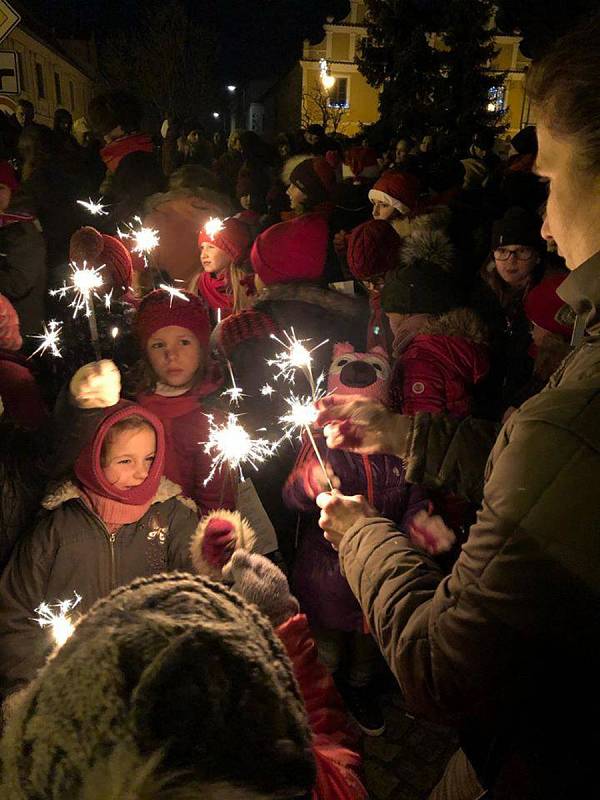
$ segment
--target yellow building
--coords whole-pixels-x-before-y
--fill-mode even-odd
[[[355,60],[360,41],[367,33],[365,22],[366,5],[362,0],[351,0],[351,9],[349,15],[339,23],[329,22],[324,26],[325,38],[315,46],[305,42],[301,64],[302,74],[302,107],[303,123],[326,123],[330,130],[335,127],[340,132],[350,136],[358,132],[361,124],[371,124],[379,119],[378,104],[379,90],[371,87],[359,72]],[[522,56],[519,50],[520,36],[498,35],[496,39],[497,55],[489,67],[490,72],[498,75],[498,88],[490,98],[490,110],[505,110],[504,122],[508,125],[508,134],[513,134],[530,121],[530,110],[524,94],[524,83],[525,71],[529,61]],[[328,74],[336,80],[328,91],[323,86],[322,76],[323,59],[327,62]],[[435,37],[430,44],[435,47]]]

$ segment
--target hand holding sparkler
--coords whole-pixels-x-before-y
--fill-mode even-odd
[[[55,604],[50,604],[43,602],[34,610],[38,615],[35,620],[41,628],[50,627],[56,645],[60,647],[65,643],[72,634],[74,630],[74,626],[71,620],[71,613],[76,606],[81,602],[81,597],[74,591],[74,598],[61,601]]]

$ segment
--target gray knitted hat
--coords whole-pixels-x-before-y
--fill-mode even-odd
[[[266,619],[252,606],[226,588],[201,577],[174,573],[139,579],[97,602],[78,624],[73,635],[40,672],[15,707],[1,740],[2,778],[0,796],[5,800],[123,799],[183,797],[192,786],[197,797],[297,797],[310,790],[316,777],[304,707],[285,651]]]

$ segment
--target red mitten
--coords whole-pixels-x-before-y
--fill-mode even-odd
[[[449,551],[456,540],[456,537],[453,531],[447,527],[439,515],[432,515],[427,511],[423,509],[414,516],[408,526],[409,537],[414,544],[432,555],[437,555]]]
[[[222,569],[231,557],[236,545],[236,538],[233,524],[230,520],[218,518],[212,518],[207,523],[202,544],[202,556],[207,563],[212,567]]]

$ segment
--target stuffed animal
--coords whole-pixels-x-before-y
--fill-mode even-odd
[[[329,370],[327,387],[329,393],[343,395],[358,395],[372,399],[385,400],[387,396],[388,386],[391,370],[387,354],[383,347],[377,346],[365,353],[356,352],[351,344],[345,342],[335,344],[333,351],[333,359]]]

